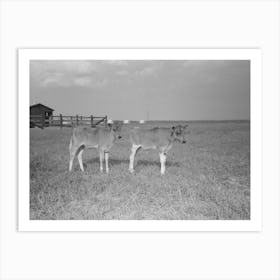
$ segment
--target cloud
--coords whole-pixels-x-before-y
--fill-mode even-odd
[[[30,62],[30,80],[33,85],[45,87],[50,86],[59,86],[63,87],[76,86],[89,86],[92,84],[92,80],[91,76],[97,73],[98,68],[98,64],[96,61],[80,60],[34,60]]]
[[[89,76],[82,76],[74,79],[73,84],[73,85],[83,87],[99,88],[103,88],[104,87],[108,84],[108,80],[106,78],[96,79],[95,77]]]
[[[42,77],[42,86],[45,87],[51,85],[56,85],[60,84],[61,81],[63,81],[64,75],[63,73],[48,73],[50,74],[46,74],[45,77]],[[65,84],[65,83],[66,82],[62,83]]]
[[[125,76],[129,75],[129,72],[126,70],[119,70],[121,71],[117,71],[116,74],[116,75],[121,76]]]
[[[67,87],[71,86],[88,87],[96,87],[100,88],[108,85],[110,81],[114,82],[115,79],[120,76],[125,76],[129,75],[129,72],[122,68],[128,65],[126,61],[118,60],[109,60],[107,61],[101,60],[34,60],[30,62],[30,78],[31,84],[39,87],[56,86]]]
[[[157,69],[153,67],[148,67],[144,68],[145,69],[139,71],[138,74],[141,76],[148,76],[155,75],[157,71]]]
[[[103,60],[103,62],[102,60],[103,64],[107,64],[117,66],[128,66],[128,61],[124,60]]]
[[[104,87],[110,84],[130,84],[137,81],[141,82],[142,79],[146,79],[158,77],[163,65],[163,61],[140,60],[135,61],[117,60],[39,60],[33,60],[30,64],[30,78],[31,84],[40,87],[54,86],[67,87],[73,86],[84,87],[95,87],[99,88]]]
[[[134,75],[140,77],[144,78],[147,77],[155,77],[159,74],[163,67],[164,63],[163,61],[147,61],[149,62],[145,62],[145,63],[142,68],[141,68],[134,72]]]
[[[30,68],[31,74],[36,76],[37,75],[46,72],[54,72],[58,73],[59,72],[66,73],[81,74],[92,73],[97,71],[97,66],[95,61],[77,60],[45,60],[47,61],[39,60],[33,60],[30,64]]]
[[[78,77],[74,79],[73,84],[77,86],[86,87],[87,87],[91,86],[92,81],[91,77],[87,76],[82,76],[84,77]]]
[[[81,73],[83,74],[88,73],[92,73],[97,71],[97,65],[92,61],[66,61],[62,63],[62,67],[65,67],[66,70],[72,72],[77,73]]]

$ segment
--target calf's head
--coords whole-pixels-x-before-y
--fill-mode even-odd
[[[174,140],[175,141],[179,141],[181,143],[185,144],[186,142],[186,133],[187,135],[186,129],[188,126],[189,125],[181,126],[183,125],[179,125],[177,126],[173,126],[172,128],[172,132],[171,134]]]
[[[109,128],[110,126],[111,131],[113,131],[115,135],[115,136],[117,139],[121,139],[122,137],[121,133],[122,123],[120,122],[115,122],[112,124],[108,124]]]

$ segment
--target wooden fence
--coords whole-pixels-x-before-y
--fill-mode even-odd
[[[89,126],[93,127],[101,123],[107,123],[107,116],[103,117],[89,116],[90,117],[77,115],[75,116],[62,116],[64,115],[51,116],[48,118],[46,118],[42,115],[30,115],[30,127],[39,127],[41,128],[53,126],[54,127],[70,127],[83,125],[85,126]]]

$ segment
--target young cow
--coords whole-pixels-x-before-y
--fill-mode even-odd
[[[143,129],[138,127],[134,128],[130,131],[130,138],[132,145],[130,158],[129,171],[134,173],[134,161],[135,155],[140,148],[142,148],[145,150],[154,149],[159,151],[160,160],[161,166],[161,174],[165,174],[165,168],[166,156],[167,152],[171,149],[172,145],[175,141],[182,143],[186,143],[185,137],[186,129],[187,125],[183,126],[179,125],[171,128],[161,128]]]
[[[105,155],[106,171],[108,174],[109,170],[108,162],[109,156],[109,152],[114,143],[117,138],[120,139],[121,125],[120,123],[112,123],[114,124],[109,124],[105,127],[97,127],[93,128],[89,127],[77,127],[73,129],[73,133],[70,142],[69,148],[70,156],[69,171],[73,170],[72,169],[73,162],[75,155],[77,155],[81,171],[84,171],[82,160],[82,154],[85,148],[94,148],[98,149],[100,158],[100,171],[103,172],[103,165],[104,157]]]

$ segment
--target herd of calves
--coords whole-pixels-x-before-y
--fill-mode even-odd
[[[74,128],[70,141],[69,149],[70,155],[69,171],[72,170],[73,161],[75,156],[77,155],[81,171],[84,171],[82,160],[82,154],[85,148],[95,148],[99,151],[100,163],[100,171],[103,171],[103,163],[105,158],[105,164],[106,172],[109,173],[109,166],[108,162],[110,150],[114,144],[116,139],[122,138],[121,131],[122,124],[117,122],[116,123],[110,124],[104,127],[97,127],[93,128],[89,127],[78,127]],[[141,128],[137,127],[133,128],[129,131],[129,137],[132,145],[131,150],[129,168],[129,172],[134,172],[134,159],[137,152],[141,147],[145,150],[152,149],[158,150],[160,158],[161,168],[161,174],[165,173],[166,154],[171,149],[172,145],[175,141],[182,143],[186,143],[186,129],[188,125],[178,125],[171,128],[161,128],[157,127],[149,129]]]

